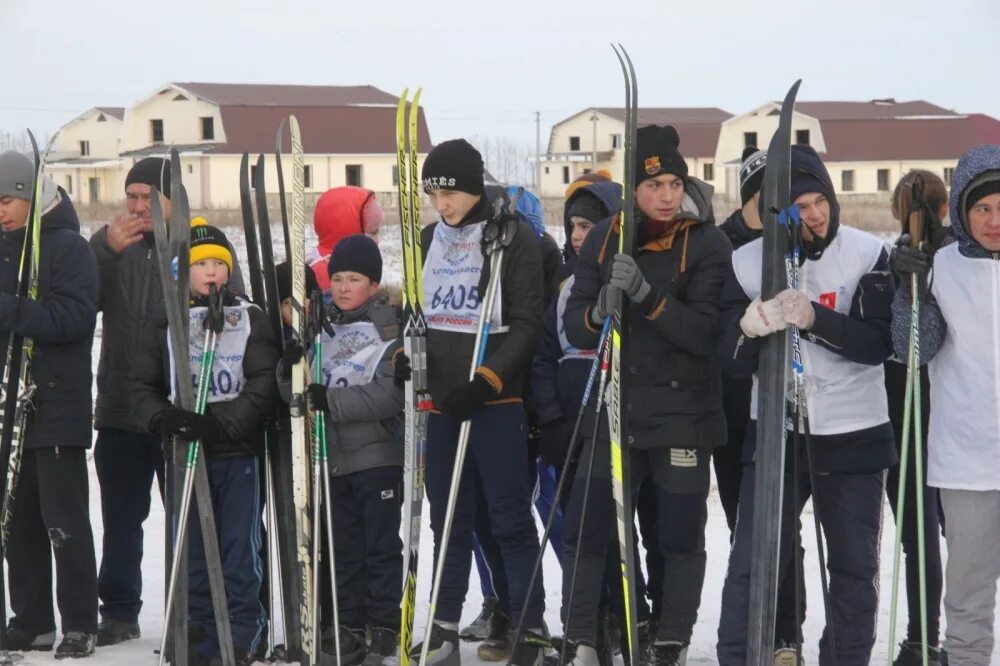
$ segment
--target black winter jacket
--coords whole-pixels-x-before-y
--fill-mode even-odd
[[[6,343],[11,332],[33,339],[34,347],[31,362],[31,375],[37,389],[28,417],[25,444],[26,448],[39,448],[68,446],[85,448],[91,445],[92,397],[91,350],[98,306],[99,286],[97,262],[85,239],[81,236],[78,217],[66,191],[58,188],[59,200],[55,207],[41,217],[38,299],[19,301],[16,295],[19,262],[26,231],[0,232],[0,337]]]
[[[722,409],[721,378],[715,349],[719,331],[719,298],[732,250],[726,236],[715,226],[711,206],[711,187],[691,177],[687,180],[680,222],[670,249],[635,249],[634,256],[646,280],[654,287],[647,304],[628,303],[627,355],[623,363],[624,380],[629,384],[627,415],[628,444],[640,448],[662,447],[711,450],[725,443],[726,427]],[[590,313],[602,286],[606,284],[618,240],[618,227],[606,221],[593,229],[582,247],[565,316],[566,337],[578,348],[596,348],[600,331],[590,323]]]
[[[270,324],[262,310],[252,305],[247,310],[250,316],[251,328],[243,360],[244,384],[238,396],[229,402],[209,403],[206,413],[218,419],[227,435],[224,440],[203,442],[208,458],[215,458],[258,455],[264,452],[264,432],[274,405],[276,394],[275,370],[279,355]],[[156,433],[163,411],[172,406],[168,399],[170,389],[168,339],[166,314],[161,302],[143,334],[138,353],[133,359],[126,387],[132,398],[131,406],[136,421],[145,432]],[[224,306],[236,305],[242,298],[229,294]]]

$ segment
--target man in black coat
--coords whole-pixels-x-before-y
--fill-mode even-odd
[[[31,159],[17,152],[0,153],[0,338],[6,341],[13,334],[32,341],[23,362],[30,363],[30,383],[35,389],[26,419],[21,467],[10,519],[6,555],[13,616],[6,630],[8,650],[50,650],[55,640],[51,560],[54,553],[57,577],[56,595],[64,637],[57,650],[56,657],[84,657],[93,653],[97,622],[96,562],[89,510],[86,450],[91,444],[92,393],[91,350],[98,306],[98,269],[94,255],[80,234],[79,220],[66,192],[46,178],[38,204],[42,210],[39,249],[37,295],[26,299],[17,297],[18,269],[26,234],[35,169]]]
[[[602,324],[619,298],[627,309],[626,356],[622,362],[622,381],[630,385],[625,410],[628,438],[624,443],[631,461],[631,488],[637,489],[646,478],[653,478],[659,521],[659,547],[664,559],[662,604],[657,633],[644,658],[651,664],[678,664],[690,639],[698,609],[705,570],[704,530],[707,514],[710,451],[725,443],[726,429],[722,408],[720,368],[715,355],[721,290],[731,253],[730,243],[714,223],[709,186],[687,175],[687,166],[678,149],[679,138],[674,127],[648,126],[638,131],[636,157],[636,211],[626,223],[636,224],[636,246],[627,253],[615,254],[620,231],[617,221],[602,222],[588,236],[582,248],[564,318],[566,336],[572,345],[582,348],[596,348]],[[576,479],[566,518],[566,557],[571,562],[576,548],[582,548],[570,641],[587,644],[596,632],[596,607],[606,546],[614,531],[607,422],[602,415],[596,443],[597,459],[587,507],[581,507],[583,483]],[[587,519],[582,543],[576,543],[577,526],[585,509]],[[574,582],[564,576],[564,600]],[[586,440],[582,460],[596,442]],[[582,430],[586,437],[593,427],[585,424]],[[578,475],[585,474],[585,465],[579,465]]]

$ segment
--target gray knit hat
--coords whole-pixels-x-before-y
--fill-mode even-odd
[[[29,201],[32,197],[32,189],[35,171],[33,160],[26,155],[16,151],[7,151],[0,154],[0,197],[9,197]],[[43,211],[54,200],[57,193],[57,189],[54,182],[46,176],[43,182],[42,205]]]

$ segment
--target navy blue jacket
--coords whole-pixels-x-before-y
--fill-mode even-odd
[[[88,243],[80,234],[80,224],[75,210],[66,192],[59,187],[60,202],[41,219],[38,299],[20,301],[16,295],[19,262],[26,231],[0,232],[0,338],[6,343],[11,332],[30,338],[35,342],[31,362],[31,376],[37,388],[33,401],[33,410],[28,416],[25,445],[28,449],[63,446],[90,447],[92,431],[92,388],[91,351],[99,299],[99,276],[96,258]]]

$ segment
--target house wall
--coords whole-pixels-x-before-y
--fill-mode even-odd
[[[715,155],[715,163],[719,165],[717,178],[724,182],[723,167],[726,163],[740,160],[744,146],[744,135],[748,132],[757,132],[757,144],[759,148],[766,149],[777,127],[779,118],[777,114],[769,115],[774,107],[768,105],[751,113],[733,118],[722,123],[718,144]],[[792,119],[792,141],[795,142],[796,130],[810,130],[810,144],[821,154],[827,150],[822,134],[819,121],[813,118],[796,112]]]
[[[199,100],[172,87],[168,87],[162,92],[126,110],[123,123],[121,148],[122,152],[137,150],[147,147],[153,143],[151,124],[152,119],[163,120],[163,144],[189,145],[222,143],[226,141],[219,108],[214,104]],[[214,139],[210,141],[202,140],[201,117],[214,117]],[[174,100],[180,94],[188,99],[182,100]]]
[[[113,158],[118,157],[122,122],[110,114],[104,114],[105,122],[98,122],[101,112],[93,110],[62,128],[53,148],[55,153],[61,155],[80,155],[80,141],[89,141],[90,157]]]

